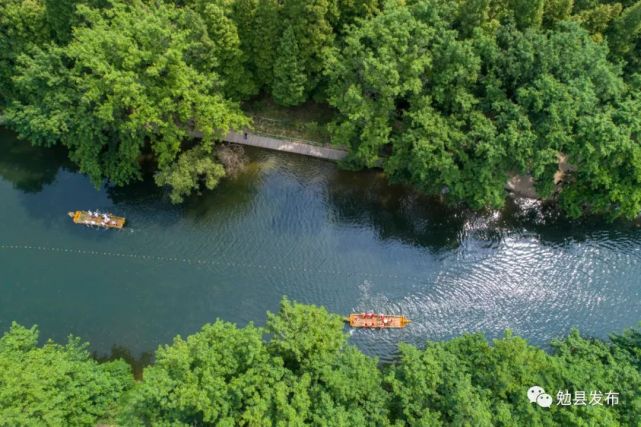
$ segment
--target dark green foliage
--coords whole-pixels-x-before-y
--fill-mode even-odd
[[[641,0],[640,0],[624,10],[618,18],[613,23],[608,34],[607,39],[615,54],[625,59],[630,64],[630,72],[641,72]]]
[[[300,51],[296,37],[292,28],[288,27],[282,35],[278,50],[273,72],[274,76],[272,87],[272,94],[276,102],[288,106],[300,104],[305,100],[305,91],[306,77],[303,62],[300,56]]]
[[[560,20],[568,17],[569,3],[560,3],[548,10],[548,30],[540,30],[543,3],[514,1],[499,6],[478,1],[460,2],[455,9],[440,2],[423,0],[410,7],[389,3],[385,11],[347,32],[343,49],[334,52],[327,71],[330,82],[329,101],[340,113],[333,127],[333,137],[336,142],[352,147],[352,163],[370,167],[382,164],[389,177],[408,182],[431,194],[444,194],[450,201],[463,201],[475,207],[502,206],[505,196],[505,181],[514,173],[533,175],[540,195],[544,197],[558,197],[570,216],[578,216],[590,212],[608,216],[633,218],[641,212],[641,177],[638,172],[639,131],[635,111],[641,107],[637,92],[622,76],[620,68],[609,60],[607,46],[575,24]],[[559,156],[565,156],[575,170],[566,174],[562,187],[555,187],[554,177],[558,169]],[[506,22],[501,27],[491,23],[491,15]],[[513,26],[510,16],[512,12],[517,19]]]
[[[606,341],[585,338],[573,330],[566,339],[552,341],[552,351],[546,352],[507,331],[504,337],[490,342],[479,334],[466,335],[443,342],[428,342],[424,349],[401,343],[398,359],[391,365],[377,366],[377,360],[364,355],[348,343],[341,318],[323,309],[282,300],[278,314],[269,314],[266,329],[249,325],[242,328],[219,320],[185,339],[177,336],[172,344],[159,347],[153,364],[145,369],[142,380],[133,387],[130,369],[121,361],[99,364],[89,359],[85,348],[74,338],[64,347],[50,342],[37,348],[37,330],[14,326],[0,340],[0,418],[7,425],[94,425],[99,422],[133,425],[265,426],[272,425],[382,426],[446,426],[582,425],[635,426],[641,413],[641,330],[631,329]],[[554,398],[552,407],[545,409],[529,401],[526,392],[533,385],[541,386]],[[558,391],[586,391],[586,405],[558,406]],[[590,404],[590,390],[603,393],[602,405]],[[608,405],[604,396],[611,391],[619,393],[618,405]]]
[[[261,338],[262,332],[251,325],[239,330],[234,325],[220,321],[212,325],[207,325],[198,333],[184,340],[177,336],[172,345],[158,348],[155,365],[144,370],[144,381],[137,389],[133,396],[130,416],[151,425],[164,424],[233,426],[238,425],[267,425],[271,417],[285,417],[307,407],[296,407],[299,401],[287,402],[288,393],[293,385],[279,359],[271,356],[267,351]]]
[[[270,88],[274,78],[273,67],[278,54],[277,48],[279,44],[281,32],[281,25],[279,21],[279,12],[280,6],[277,0],[259,0],[255,13],[254,24],[254,35],[250,41],[250,53],[256,74],[258,80],[261,86]]]
[[[66,44],[71,38],[73,25],[76,23],[74,18],[75,8],[76,4],[81,3],[81,1],[75,0],[43,0],[46,8],[46,19],[52,37],[54,41],[60,44]]]
[[[254,1],[233,2],[233,8],[231,2],[213,2],[205,0],[193,0],[187,3],[196,12],[191,19],[196,21],[200,19],[205,23],[206,35],[194,41],[199,51],[199,55],[209,66],[201,70],[208,75],[219,76],[224,89],[224,94],[234,99],[242,99],[257,93],[257,87],[253,77],[248,67],[248,51],[250,40],[245,29],[253,26]],[[245,30],[245,34],[239,31]]]
[[[0,0],[0,106],[12,98],[14,94],[14,88],[11,80],[16,66],[16,61],[19,55],[28,52],[33,46],[47,42],[47,32],[46,9],[43,3],[37,2],[27,2],[20,0]]]
[[[517,24],[518,28],[522,30],[530,28],[539,28],[542,22],[546,0],[509,0],[509,5],[513,12],[514,19]]]
[[[212,184],[220,178],[211,145],[230,128],[241,128],[248,123],[236,105],[262,92],[283,106],[299,106],[310,99],[333,106],[337,112],[331,131],[334,142],[351,148],[349,167],[383,167],[391,179],[410,183],[422,191],[477,208],[502,206],[506,180],[515,174],[532,176],[540,197],[557,200],[570,216],[597,214],[613,218],[633,218],[641,213],[639,130],[641,55],[641,1],[629,0],[152,0],[0,0],[0,100],[5,106],[6,123],[37,145],[63,143],[72,159],[97,185],[106,179],[119,186],[140,178],[142,159],[153,159],[158,185],[178,185],[172,196],[177,202],[203,182]],[[206,136],[199,150],[183,152],[193,129]],[[197,153],[199,172],[184,169]],[[559,158],[569,166],[558,183]]]
[[[550,26],[559,21],[566,20],[571,16],[572,11],[574,4],[574,0],[545,0],[543,20],[546,25]]]

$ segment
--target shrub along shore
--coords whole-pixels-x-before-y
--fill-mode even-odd
[[[127,425],[241,426],[296,425],[358,426],[449,425],[489,426],[540,425],[636,425],[641,416],[641,330],[629,330],[606,341],[586,338],[573,331],[565,338],[553,342],[548,353],[507,332],[503,338],[489,342],[480,334],[466,335],[443,342],[428,342],[423,349],[400,343],[397,362],[383,366],[348,343],[342,318],[317,307],[282,300],[279,313],[268,313],[264,329],[250,324],[242,328],[220,320],[185,338],[176,337],[171,344],[158,347],[153,364],[145,368],[141,381],[134,380],[130,366],[122,360],[99,363],[90,357],[86,344],[71,336],[65,345],[48,342],[39,347],[37,327],[27,328],[14,324],[0,339],[0,425],[88,425],[105,424]],[[549,409],[528,401],[527,390],[534,385],[544,388],[555,400]],[[557,392],[567,392],[575,397],[578,390],[586,393],[586,405],[557,405]],[[609,393],[619,401],[605,400]]]

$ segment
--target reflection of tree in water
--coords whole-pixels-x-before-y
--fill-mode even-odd
[[[569,243],[595,240],[615,242],[634,242],[638,243],[641,239],[641,231],[638,221],[621,220],[614,222],[609,222],[602,217],[594,216],[587,216],[574,220],[566,217],[558,206],[552,202],[544,203],[520,200],[514,200],[509,197],[498,226],[510,231],[536,235],[543,244],[556,245],[565,245]]]
[[[517,236],[521,235],[536,236],[542,244],[559,245],[590,240],[628,242],[639,242],[641,238],[641,229],[631,222],[608,223],[600,218],[584,218],[578,221],[565,218],[554,203],[546,203],[515,201],[508,197],[504,209],[500,212],[476,212],[460,207],[450,207],[436,199],[422,195],[407,187],[389,184],[383,174],[372,172],[337,172],[331,178],[328,185],[328,198],[334,213],[340,221],[374,227],[381,239],[397,239],[403,242],[428,248],[434,251],[456,249],[468,236],[495,244],[502,240],[505,235]]]
[[[462,234],[470,213],[460,208],[450,208],[436,199],[422,195],[404,186],[390,185],[382,173],[369,171],[353,173],[339,172],[334,175],[328,184],[328,199],[333,211],[341,221],[375,227],[381,239],[397,239],[410,244],[426,247],[436,251],[455,248],[459,246]]]
[[[187,217],[197,222],[202,219],[216,217],[221,218],[225,218],[229,215],[238,216],[245,208],[249,206],[256,195],[260,172],[260,165],[252,163],[248,163],[242,171],[238,172],[232,177],[226,177],[221,180],[217,187],[212,190],[206,190],[193,195],[186,199],[184,206]]]
[[[168,189],[159,187],[155,183],[152,174],[147,174],[143,180],[119,187],[111,185],[106,186],[106,192],[113,203],[118,206],[119,212],[125,214],[146,213],[153,216],[155,222],[167,226],[184,218],[197,222],[201,220],[209,220],[214,217],[225,218],[226,214],[237,216],[242,208],[250,205],[257,192],[256,185],[258,178],[259,168],[251,165],[246,169],[240,172],[234,177],[223,178],[215,189],[198,191],[186,198],[183,203],[176,205],[170,202]]]
[[[18,140],[14,134],[0,127],[0,140],[2,148],[0,152],[0,177],[10,182],[18,189],[25,192],[34,193],[41,191],[44,186],[53,182],[60,167],[71,168],[71,164],[67,159],[66,151],[63,147],[46,148],[33,146],[27,141]]]
[[[149,352],[143,352],[137,357],[133,356],[130,350],[123,346],[113,345],[110,354],[106,355],[98,355],[95,351],[93,354],[93,358],[99,362],[106,362],[121,359],[128,363],[132,368],[134,376],[137,380],[141,380],[144,368],[153,362],[153,353]]]

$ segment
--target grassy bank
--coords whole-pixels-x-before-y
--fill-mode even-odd
[[[277,104],[269,97],[260,97],[244,103],[242,108],[252,119],[253,131],[258,134],[285,139],[299,140],[309,143],[320,145],[330,144],[330,136],[327,125],[334,117],[334,112],[328,105],[309,101],[300,106],[292,107],[284,107]]]

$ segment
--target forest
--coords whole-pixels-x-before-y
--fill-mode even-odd
[[[345,168],[381,167],[391,181],[410,184],[420,191],[475,208],[499,208],[505,203],[507,179],[518,174],[532,177],[539,195],[558,204],[571,217],[598,215],[612,219],[637,217],[641,212],[641,1],[627,0],[37,0],[0,0],[0,108],[3,122],[28,143],[44,146],[64,145],[72,162],[98,186],[105,182],[120,186],[139,180],[151,169],[157,185],[170,188],[172,201],[179,202],[202,187],[213,188],[227,173],[214,146],[230,129],[251,128],[251,120],[242,107],[264,96],[283,106],[304,108],[309,101],[326,106],[334,113],[328,128],[332,142],[350,149]],[[557,179],[561,159],[571,166]]]
[[[549,353],[506,331],[504,337],[490,341],[476,333],[441,342],[428,342],[423,348],[401,343],[397,362],[385,365],[348,344],[342,318],[322,308],[299,304],[283,298],[278,314],[268,313],[266,325],[239,327],[220,320],[185,338],[176,337],[171,344],[158,347],[152,364],[145,368],[141,378],[134,379],[129,365],[121,360],[99,363],[91,357],[80,339],[72,337],[63,345],[49,341],[39,346],[39,330],[14,324],[0,339],[0,425],[81,425],[112,424],[124,425],[221,426],[314,425],[335,426],[462,426],[569,425],[630,426],[638,424],[641,406],[641,330],[634,328],[605,341],[583,337],[575,329],[566,338],[552,342]],[[557,400],[557,391],[584,392],[617,393],[617,403],[586,401],[586,405],[560,405]],[[548,409],[529,402],[526,392],[533,385],[542,386],[556,401]]]

